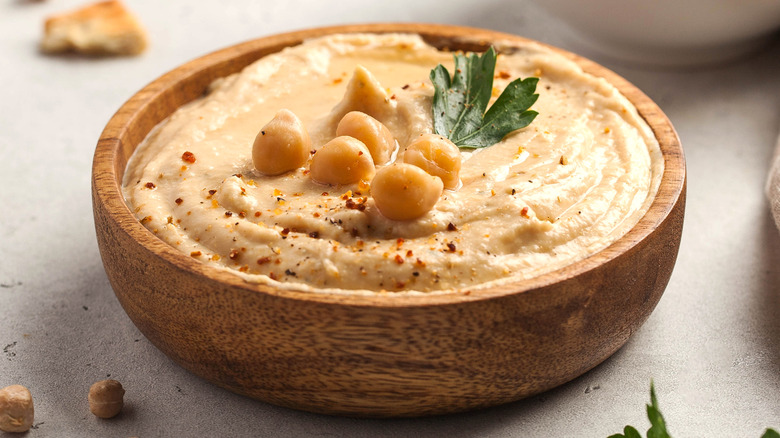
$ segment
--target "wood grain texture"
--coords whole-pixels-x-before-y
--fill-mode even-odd
[[[427,24],[375,24],[323,28],[278,35],[233,46],[187,63],[152,82],[123,105],[106,126],[95,151],[92,184],[95,225],[103,263],[115,293],[128,315],[153,344],[186,369],[226,389],[282,406],[330,414],[379,417],[428,415],[455,412],[505,403],[545,391],[581,375],[617,351],[648,317],[666,288],[677,255],[683,223],[685,195],[685,162],[679,139],[665,114],[642,92],[612,72],[585,59],[555,48],[593,74],[607,79],[634,103],[660,142],[666,165],[659,191],[649,211],[630,232],[605,250],[563,269],[528,280],[479,291],[427,296],[372,296],[316,294],[281,290],[246,282],[239,277],[198,262],[160,241],[137,221],[123,201],[120,184],[129,155],[152,128],[181,105],[200,96],[212,80],[236,72],[258,58],[311,37],[338,32],[416,32],[437,47],[484,50],[491,40],[528,41],[516,36],[479,29]]]

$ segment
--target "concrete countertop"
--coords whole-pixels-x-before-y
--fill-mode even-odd
[[[688,200],[685,227],[678,262],[664,297],[643,327],[612,357],[577,380],[530,399],[466,414],[402,420],[367,420],[324,416],[281,408],[229,393],[183,370],[150,344],[125,315],[108,283],[96,245],[90,202],[91,160],[97,138],[113,112],[139,88],[179,64],[219,48],[266,35],[309,27],[360,22],[434,22],[482,27],[518,34],[572,50],[577,46],[566,26],[528,1],[440,2],[291,1],[283,2],[206,2],[126,0],[149,32],[152,46],[141,57],[104,59],[42,56],[36,49],[45,16],[83,4],[78,0],[38,1],[9,0],[0,4],[0,212],[0,385],[23,384],[32,391],[37,415],[29,437],[97,436],[272,436],[276,437],[329,436],[402,437],[416,436],[543,437],[607,437],[631,423],[644,431],[649,425],[644,412],[652,379],[671,433],[677,437],[759,437],[766,427],[780,428],[780,236],[770,216],[762,189],[780,125],[780,41],[735,63],[685,70],[658,70],[621,65],[600,57],[592,58],[632,81],[660,105],[676,126],[686,151],[688,167]],[[86,396],[91,383],[109,376],[122,382],[127,391],[125,411],[113,420],[100,420],[89,413]]]

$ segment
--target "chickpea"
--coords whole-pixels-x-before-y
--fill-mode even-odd
[[[263,127],[254,140],[252,154],[253,164],[258,171],[265,175],[278,175],[295,169],[304,165],[309,156],[311,145],[310,137],[303,124],[293,112],[282,108],[270,122]]]
[[[395,146],[395,140],[392,134],[384,124],[369,115],[359,111],[351,111],[342,118],[337,126],[336,135],[341,136],[345,135],[353,137],[363,142],[370,152],[373,159],[374,164],[379,165],[387,163],[390,159],[393,150]]]
[[[32,397],[30,391],[25,387],[21,385],[11,385],[0,390],[0,431],[9,432],[27,432],[31,427],[34,420],[34,409]]]
[[[420,168],[411,164],[401,163],[395,163],[379,169],[371,183],[370,190],[376,205],[382,215],[389,219],[401,221],[415,219],[422,216],[431,210],[441,196],[443,189],[443,183],[439,177],[430,175]]]
[[[407,147],[403,157],[404,162],[417,166],[424,170],[430,174],[441,178],[445,188],[450,189],[454,189],[458,187],[459,181],[459,172],[461,168],[461,157],[459,148],[449,140],[441,136],[434,134],[424,134],[411,142]]]
[[[349,136],[339,136],[322,146],[313,156],[310,167],[310,174],[312,179],[317,182],[331,185],[355,183],[362,180],[369,181],[375,173],[375,167],[370,152],[361,141]]]
[[[88,396],[90,411],[96,416],[100,418],[111,418],[119,414],[123,406],[123,398],[125,391],[120,382],[110,379],[96,382],[90,388]]]

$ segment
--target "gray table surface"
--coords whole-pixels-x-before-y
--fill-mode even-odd
[[[567,27],[528,1],[321,1],[249,2],[127,1],[150,32],[151,48],[139,58],[92,59],[43,56],[36,51],[44,16],[82,4],[71,0],[47,1],[6,0],[0,4],[0,346],[0,387],[20,383],[32,390],[37,416],[29,437],[94,436],[130,437],[181,436],[358,436],[603,437],[621,431],[626,423],[648,428],[644,410],[652,378],[671,432],[677,437],[758,437],[766,427],[780,427],[780,236],[769,215],[762,189],[780,126],[780,41],[735,63],[690,70],[661,70],[626,66],[597,56],[593,58],[627,78],[657,102],[675,124],[686,150],[689,182],[686,222],[678,261],[665,295],[647,322],[615,356],[578,379],[534,398],[476,412],[420,419],[372,420],[331,417],[285,409],[235,395],[186,372],[150,344],[125,315],[108,284],[96,245],[90,201],[91,158],[97,138],[112,113],[141,86],[183,62],[228,45],[275,33],[315,26],[359,22],[420,21],[476,26],[514,33],[570,49],[577,47]],[[127,390],[125,411],[115,419],[104,421],[89,414],[85,396],[91,383],[110,376],[121,381]]]

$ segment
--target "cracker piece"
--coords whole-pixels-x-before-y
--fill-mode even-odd
[[[50,17],[45,21],[44,36],[40,45],[41,50],[46,53],[76,52],[89,55],[137,55],[143,52],[147,46],[147,35],[136,19],[124,6],[119,0],[109,0],[90,4],[80,9]]]

